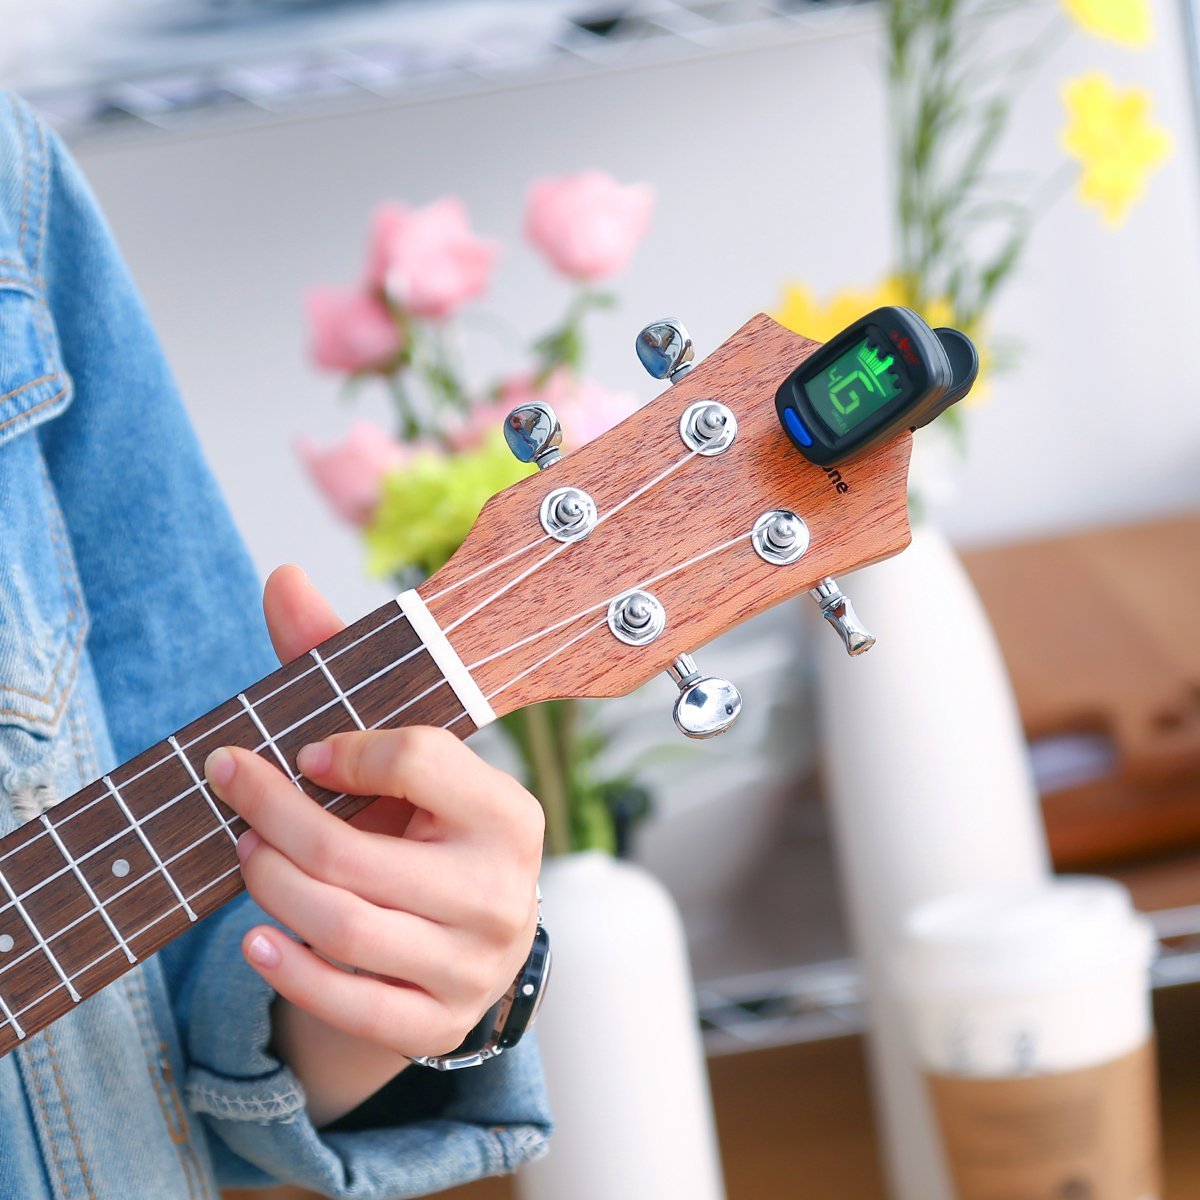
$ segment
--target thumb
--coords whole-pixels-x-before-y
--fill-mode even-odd
[[[344,624],[312,584],[303,570],[293,564],[276,568],[267,581],[263,601],[264,612],[273,646],[282,664],[290,662],[344,628]]]

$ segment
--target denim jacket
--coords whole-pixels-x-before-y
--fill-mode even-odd
[[[275,665],[261,617],[257,581],[199,450],[143,310],[90,195],[61,147],[22,103],[0,93],[0,833],[7,832],[264,675]],[[508,1169],[543,1152],[549,1125],[533,1039],[481,1068],[447,1075],[411,1067],[381,1094],[368,1117],[314,1130],[297,1079],[269,1050],[271,989],[241,960],[239,937],[265,915],[244,895],[0,1060],[0,1200],[194,1200],[216,1196],[218,1186],[256,1186],[289,1179],[333,1196],[363,1198],[414,1196]]]

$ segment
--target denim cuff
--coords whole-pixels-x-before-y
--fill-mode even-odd
[[[202,971],[195,976],[188,1032],[189,1066],[185,1083],[185,1099],[213,1134],[213,1157],[222,1186],[261,1186],[284,1179],[343,1200],[381,1200],[422,1195],[464,1183],[481,1176],[506,1172],[545,1153],[550,1129],[539,1058],[533,1038],[484,1065],[437,1079],[423,1068],[411,1067],[401,1077],[416,1095],[428,1082],[429,1108],[415,1116],[409,1094],[407,1119],[389,1123],[386,1104],[374,1104],[374,1127],[358,1130],[316,1129],[306,1115],[304,1091],[294,1074],[270,1050],[270,1009],[276,994],[240,955],[241,936],[254,925],[270,920],[248,899],[215,916],[222,924],[205,939]]]

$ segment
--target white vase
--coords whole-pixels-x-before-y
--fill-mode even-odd
[[[910,1048],[893,980],[894,953],[904,916],[916,903],[975,886],[1034,883],[1050,874],[1043,828],[1016,706],[995,638],[973,587],[944,535],[928,527],[915,530],[911,547],[901,555],[842,580],[863,622],[879,640],[861,659],[849,660],[837,638],[820,630],[818,702],[832,820],[849,916],[867,987],[870,1061],[892,1193],[901,1200],[949,1200],[951,1194],[930,1109]]]
[[[549,1156],[520,1170],[516,1190],[524,1200],[723,1200],[724,1191],[709,1089],[682,926],[673,902],[662,884],[642,868],[598,851],[548,859],[541,874],[545,917],[554,955],[552,974],[537,1026],[555,1125]]]

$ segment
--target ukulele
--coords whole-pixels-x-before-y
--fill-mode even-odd
[[[798,453],[776,413],[776,391],[819,345],[759,314],[698,365],[681,327],[668,323],[647,327],[638,342],[643,362],[674,385],[617,427],[566,457],[561,455],[544,408],[517,410],[505,425],[510,446],[544,469],[490,499],[457,554],[433,576],[0,839],[0,1055],[45,1027],[234,897],[243,887],[234,845],[248,825],[212,794],[202,775],[206,755],[223,744],[249,748],[278,765],[300,790],[340,817],[349,818],[374,799],[326,792],[298,774],[294,756],[306,743],[348,730],[409,725],[440,725],[463,739],[505,712],[556,698],[619,696],[667,669],[680,688],[675,721],[688,735],[709,736],[733,722],[741,701],[731,684],[700,676],[690,651],[787,597],[809,590],[853,654],[870,646],[832,575],[895,555],[911,540],[905,496],[912,435],[906,430],[835,469],[813,464]]]

